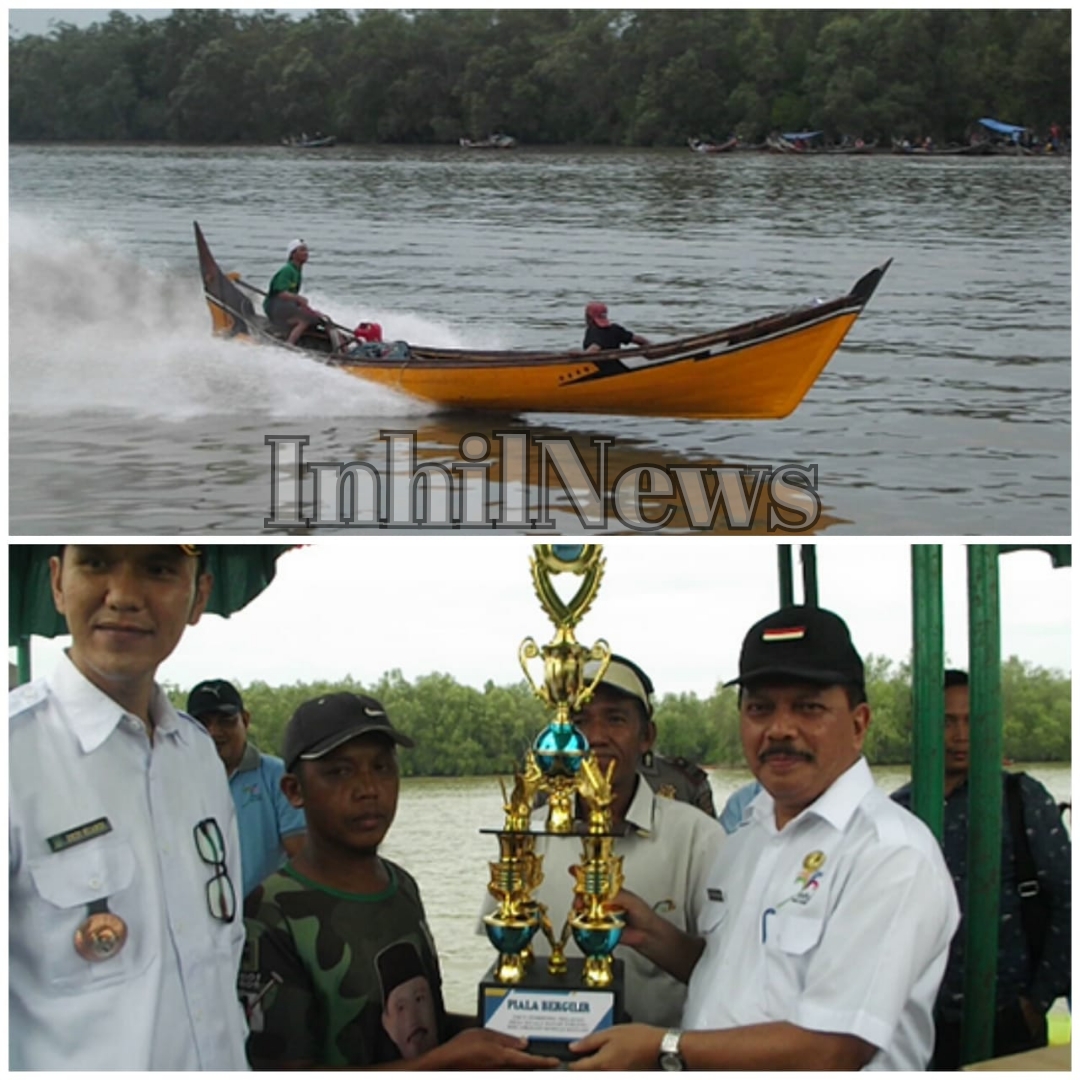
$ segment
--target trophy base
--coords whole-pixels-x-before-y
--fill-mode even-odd
[[[567,958],[568,970],[559,976],[548,973],[545,957],[537,957],[521,983],[511,986],[498,982],[494,976],[496,965],[492,965],[479,986],[478,1013],[482,1027],[529,1039],[529,1053],[570,1061],[577,1057],[567,1049],[569,1044],[590,1034],[630,1020],[625,1013],[624,966],[622,960],[613,960],[613,985],[604,989],[587,988],[582,981],[584,958]]]

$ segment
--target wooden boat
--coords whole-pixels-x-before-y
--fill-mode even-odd
[[[311,138],[304,136],[283,139],[283,145],[291,148],[304,149],[319,149],[333,147],[336,143],[336,136],[320,136]]]
[[[708,154],[715,154],[729,152],[735,150],[738,145],[738,138],[734,136],[724,142],[719,144],[709,142],[694,138],[688,139],[688,144],[691,150],[697,153]]]
[[[893,153],[908,156],[914,159],[936,158],[943,157],[975,157],[988,156],[994,153],[992,144],[988,141],[981,141],[962,146],[950,146],[941,148],[921,146],[894,141],[893,146]]]
[[[876,140],[868,143],[861,140],[857,140],[850,144],[837,146],[827,147],[824,152],[830,155],[868,155],[874,153],[877,147]]]
[[[496,133],[483,140],[473,140],[463,137],[459,139],[459,144],[462,148],[471,149],[511,149],[517,147],[517,140],[511,136]]]
[[[603,413],[709,419],[777,419],[789,415],[804,398],[872,296],[891,260],[865,274],[847,294],[829,301],[815,302],[723,329],[638,348],[597,352],[479,351],[357,341],[348,329],[330,323],[301,338],[298,346],[288,346],[270,326],[258,303],[260,291],[219,268],[196,222],[195,231],[205,295],[216,334],[276,345],[339,368],[343,373],[378,383],[448,409],[511,412]]]
[[[823,149],[819,141],[824,136],[821,130],[779,134],[775,133],[767,138],[766,143],[769,150],[779,153],[798,155],[814,154],[821,153]]]

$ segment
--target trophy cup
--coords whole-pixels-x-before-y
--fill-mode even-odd
[[[611,903],[623,884],[622,859],[613,852],[611,775],[614,765],[603,771],[570,717],[585,705],[606,672],[612,652],[602,638],[588,649],[575,639],[574,628],[594,601],[605,568],[601,545],[536,545],[530,563],[536,595],[556,628],[552,641],[541,647],[529,636],[520,644],[519,661],[534,692],[553,712],[553,718],[534,740],[508,794],[503,784],[505,820],[501,830],[481,830],[498,835],[500,858],[490,865],[489,891],[499,906],[484,918],[486,933],[500,955],[480,985],[480,1016],[485,1027],[527,1037],[535,1051],[567,1058],[566,1044],[614,1023],[623,1013],[623,964],[612,957],[625,923]],[[581,834],[581,858],[575,870],[574,904],[557,935],[549,912],[533,895],[543,879],[542,856],[536,852],[537,836],[568,837]],[[572,599],[564,602],[556,590],[551,577],[567,572],[583,579]],[[530,943],[540,930],[552,949],[545,966],[536,961]],[[546,824],[534,831],[531,817],[541,792],[547,799]],[[571,933],[583,956],[568,960],[564,951]],[[539,658],[543,663],[543,679],[535,681],[528,663]],[[599,662],[591,683],[585,683],[584,670],[587,661]],[[585,822],[575,823],[575,799],[585,807]]]

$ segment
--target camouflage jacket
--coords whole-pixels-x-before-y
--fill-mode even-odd
[[[240,975],[240,995],[249,1009],[248,1055],[253,1063],[265,1067],[292,1062],[313,1061],[322,1066],[369,1066],[402,1058],[383,1021],[383,993],[377,958],[389,947],[405,942],[415,947],[419,969],[428,979],[439,1043],[448,1036],[438,960],[415,880],[398,865],[383,859],[392,881],[385,891],[367,896],[329,889],[301,876],[289,865],[269,877],[248,899],[245,907],[247,939]]]

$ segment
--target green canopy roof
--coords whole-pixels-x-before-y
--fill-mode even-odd
[[[9,645],[16,645],[28,635],[53,637],[68,634],[66,620],[55,610],[50,585],[49,558],[57,552],[57,545],[10,544],[9,549]],[[202,545],[206,553],[207,567],[215,578],[206,611],[226,617],[241,609],[263,590],[274,578],[278,556],[298,545],[223,544],[219,545]]]

